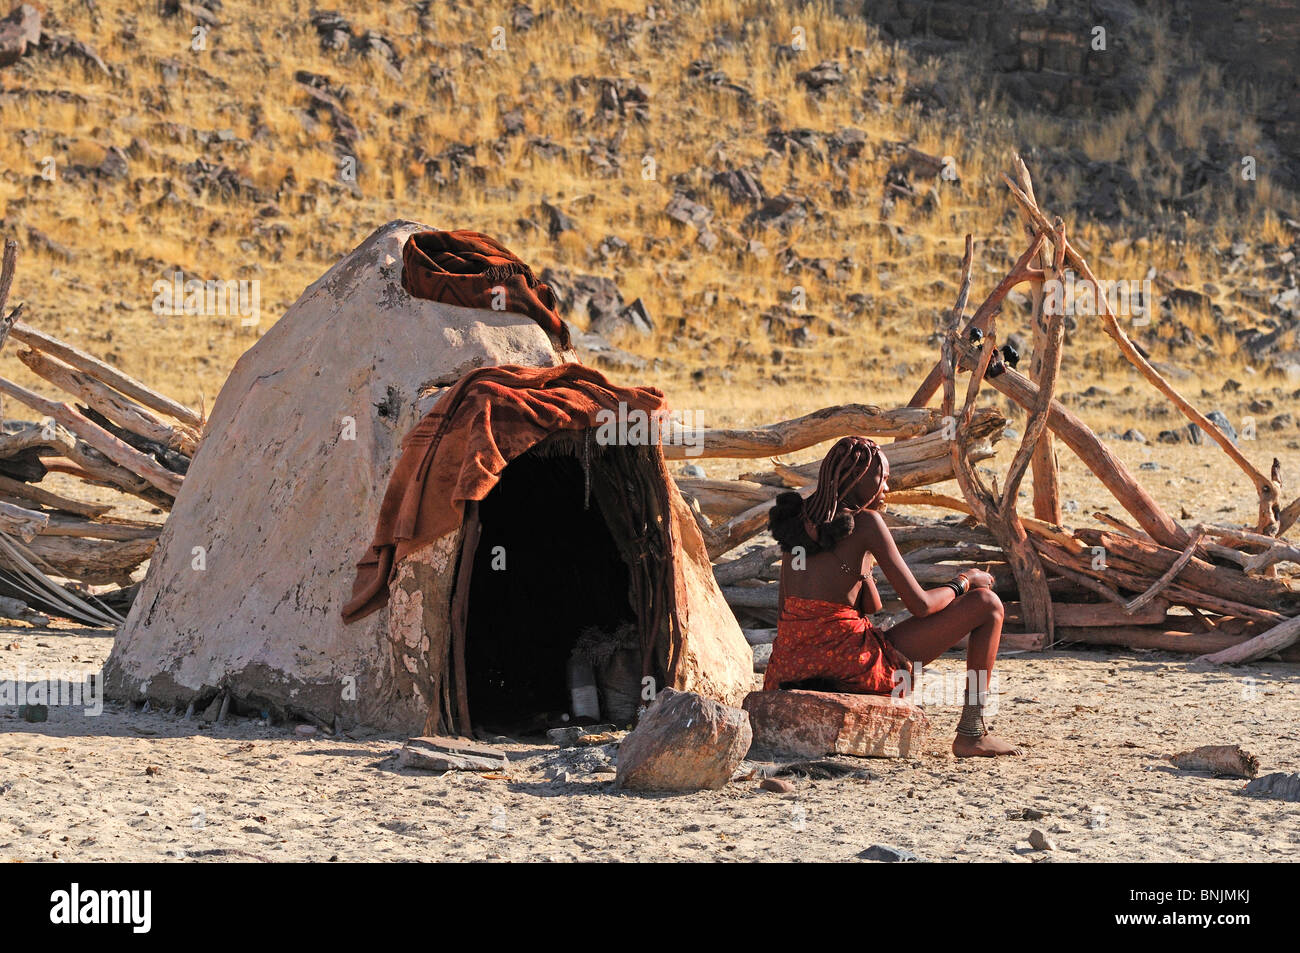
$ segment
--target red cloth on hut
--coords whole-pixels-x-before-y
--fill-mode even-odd
[[[765,675],[763,691],[777,690],[787,683],[821,678],[830,682],[830,690],[854,693],[888,695],[895,691],[894,670],[905,670],[910,677],[898,694],[905,695],[910,683],[911,663],[899,650],[886,640],[881,632],[851,606],[819,600],[787,596],[778,623],[778,631]]]
[[[397,561],[455,530],[460,524],[465,500],[484,500],[509,462],[555,431],[588,429],[597,425],[597,414],[604,409],[619,413],[619,404],[648,415],[668,408],[663,392],[653,387],[621,387],[610,382],[600,371],[575,362],[540,368],[513,365],[490,366],[469,372],[450,388],[402,442],[402,452],[387,486],[370,550],[358,565],[352,596],[343,609],[343,618],[350,623],[368,615],[388,603],[388,589]]]
[[[570,331],[558,314],[556,298],[551,288],[536,277],[528,265],[490,236],[470,230],[436,231],[413,233],[404,244],[402,286],[412,296],[472,308],[503,310],[528,315],[566,350],[571,348]],[[495,302],[498,288],[504,290],[504,302]]]

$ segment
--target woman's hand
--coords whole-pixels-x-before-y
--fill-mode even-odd
[[[992,589],[996,582],[990,573],[980,570],[968,570],[963,573],[969,583],[969,589],[985,588]]]

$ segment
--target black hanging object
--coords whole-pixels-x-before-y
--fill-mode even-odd
[[[982,330],[977,327],[970,327],[968,334],[969,340],[974,344],[978,346],[982,341],[984,336]]]
[[[1020,359],[1020,354],[1012,344],[1008,343],[1003,345],[1000,349],[1006,364],[1013,369],[1017,367]]]

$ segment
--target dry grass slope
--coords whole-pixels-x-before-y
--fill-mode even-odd
[[[233,362],[259,333],[229,316],[159,317],[151,309],[154,281],[177,266],[197,278],[260,279],[263,330],[336,258],[384,221],[404,217],[495,234],[533,264],[613,277],[627,301],[641,296],[659,326],[654,337],[618,342],[637,352],[667,359],[642,376],[669,389],[678,404],[706,409],[716,421],[768,419],[844,399],[899,403],[938,351],[932,336],[953,297],[963,233],[977,237],[976,300],[1021,251],[1021,229],[998,177],[1014,150],[1074,142],[1091,159],[1127,162],[1154,125],[1152,111],[1188,49],[1150,50],[1150,88],[1128,112],[1088,127],[1046,116],[1018,116],[974,82],[948,111],[925,116],[906,91],[955,68],[953,63],[915,62],[858,16],[839,15],[827,4],[707,0],[651,9],[631,0],[601,0],[578,7],[538,0],[529,16],[505,4],[384,3],[345,13],[353,37],[383,37],[366,51],[324,49],[308,3],[229,0],[164,16],[156,6],[97,0],[47,4],[45,29],[89,42],[111,72],[39,51],[0,73],[0,199],[5,233],[25,243],[14,300],[26,301],[28,321],[80,344],[184,400],[209,405]],[[1245,209],[1230,229],[1181,220],[1173,231],[1142,209],[1120,227],[1081,220],[1068,222],[1101,277],[1141,278],[1152,268],[1178,286],[1206,293],[1219,310],[1181,304],[1138,337],[1155,355],[1217,378],[1249,375],[1234,332],[1269,317],[1265,271],[1296,237],[1283,222],[1297,214],[1293,197],[1277,192],[1262,168],[1259,181],[1213,183],[1226,202]],[[1181,86],[1173,122],[1181,145],[1194,146],[1209,127],[1251,145],[1250,104],[1210,70]],[[715,170],[750,168],[769,194],[802,198],[811,213],[787,232],[744,225],[751,210],[709,183]],[[1084,318],[1071,337],[1063,374],[1066,392],[1118,373],[1112,393],[1131,383],[1108,341]],[[916,195],[882,208],[883,182],[896,160],[895,142],[954,160],[957,180],[913,178]],[[679,189],[710,209],[718,247],[706,252],[693,228],[668,219],[663,208]],[[1087,411],[1096,425],[1130,426],[1146,408],[1123,394]],[[602,76],[642,86],[645,108],[602,110]],[[1178,171],[1132,161],[1131,172],[1155,195],[1178,193]],[[1043,207],[1062,212],[1079,197],[1077,178],[1038,181]],[[1242,401],[1269,391],[1278,402],[1300,384],[1260,367]],[[796,78],[824,60],[838,63],[846,79],[817,94]],[[770,130],[814,130],[813,147],[788,154],[768,147]],[[538,203],[544,199],[570,215],[575,227],[552,239]],[[825,139],[848,127],[866,134],[860,154],[837,153]],[[94,171],[114,146],[129,159],[126,174],[106,177]],[[1221,254],[1225,244],[1244,236],[1252,245],[1245,266]],[[10,351],[0,373],[35,385]],[[1024,306],[1010,307],[1003,330],[1025,329]],[[606,257],[597,246],[612,234],[630,246]],[[329,102],[314,102],[302,77],[317,83]]]

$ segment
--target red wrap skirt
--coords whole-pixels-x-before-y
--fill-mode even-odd
[[[881,632],[851,606],[819,600],[787,596],[778,624],[778,631],[764,680],[764,691],[776,690],[790,683],[814,679],[826,680],[833,690],[852,693],[890,695],[905,696],[910,688],[911,663],[899,650],[886,640]],[[910,673],[906,680],[893,676],[898,669]]]

